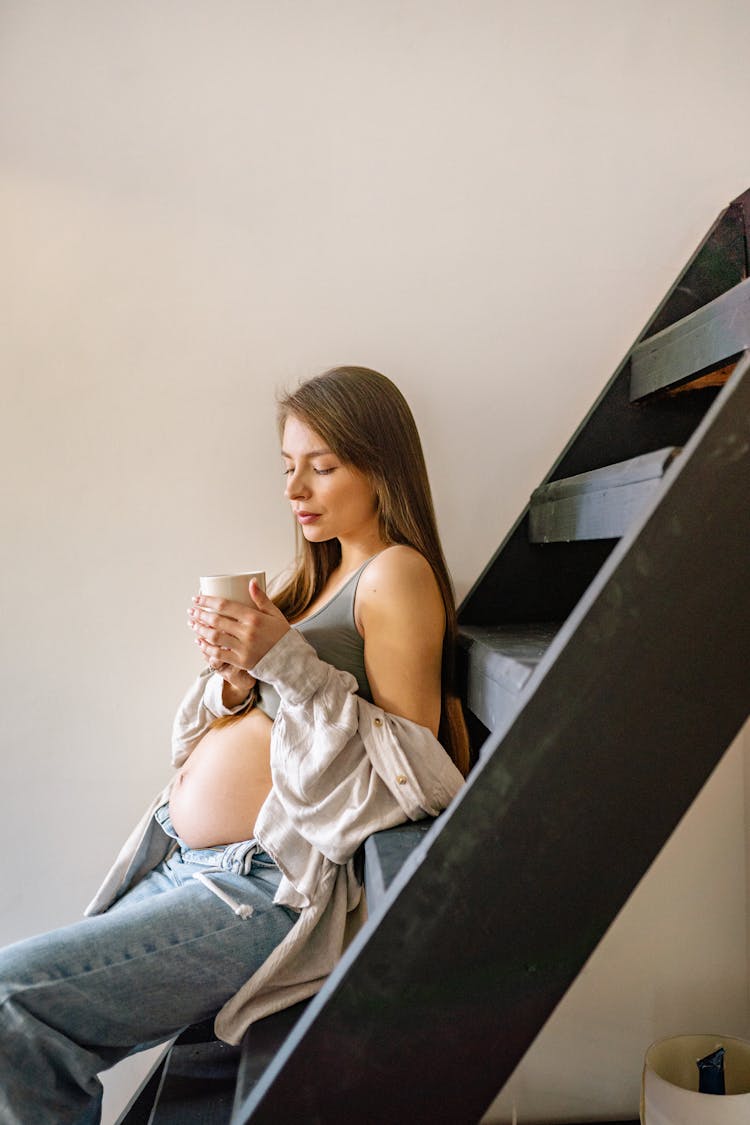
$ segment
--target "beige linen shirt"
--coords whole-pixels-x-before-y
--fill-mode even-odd
[[[464,779],[429,729],[388,713],[358,696],[355,677],[320,660],[309,642],[291,628],[251,671],[260,680],[274,685],[282,701],[270,735],[273,787],[259,814],[254,834],[259,846],[273,858],[283,874],[274,902],[299,911],[299,920],[261,966],[219,1012],[215,1022],[217,1036],[229,1043],[238,1043],[249,1023],[317,993],[366,916],[365,896],[354,872],[353,855],[370,834],[408,821],[438,815],[458,792]],[[154,819],[154,811],[168,799],[171,783],[156,797],[129,837],[86,914],[102,912],[164,858],[174,844]],[[172,762],[181,767],[216,717],[227,712],[221,705],[222,680],[207,670],[200,675],[182,703],[174,722]]]

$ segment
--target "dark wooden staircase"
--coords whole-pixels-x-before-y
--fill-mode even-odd
[[[251,1028],[244,1040],[232,1124],[434,1122],[476,1125],[722,757],[750,709],[750,373],[750,283],[748,267],[749,191],[724,210],[460,607],[463,692],[477,760],[463,793],[437,821],[397,828],[367,841],[365,874],[371,918],[318,996],[297,1012]]]

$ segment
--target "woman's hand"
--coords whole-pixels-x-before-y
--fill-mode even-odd
[[[196,641],[212,669],[218,672],[238,693],[245,686],[245,696],[255,682],[248,670],[256,665],[259,661],[290,628],[286,618],[261,589],[254,578],[248,586],[254,605],[248,606],[222,598],[200,595],[193,599],[193,606],[188,612],[188,622],[196,635]]]

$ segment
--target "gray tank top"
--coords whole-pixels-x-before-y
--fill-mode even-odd
[[[354,614],[354,603],[359,580],[365,568],[372,559],[368,559],[349,578],[335,595],[318,610],[292,627],[298,630],[313,647],[321,660],[354,675],[358,684],[358,694],[368,701],[373,701],[365,669],[364,658],[364,640],[356,626]],[[272,685],[259,682],[259,701],[257,705],[271,718],[275,718],[280,702],[278,694]]]

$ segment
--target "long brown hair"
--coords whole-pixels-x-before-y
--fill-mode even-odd
[[[297,417],[321,437],[337,458],[364,473],[374,489],[381,537],[386,544],[406,544],[417,550],[432,566],[444,604],[446,621],[442,657],[442,705],[438,737],[464,776],[469,769],[469,742],[461,705],[455,686],[456,611],[452,585],[439,538],[421,442],[411,410],[399,389],[386,376],[362,366],[336,367],[305,382],[279,399],[278,418],[280,431],[289,415]],[[321,591],[342,557],[338,539],[313,544],[305,539],[297,527],[298,563],[291,577],[274,596],[274,602],[290,620],[300,615]]]

